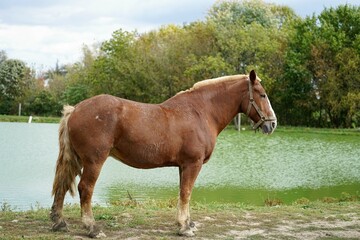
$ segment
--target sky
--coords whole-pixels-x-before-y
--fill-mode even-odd
[[[121,29],[128,31],[136,30],[141,33],[156,29],[169,24],[182,24],[204,19],[211,7],[217,0],[31,0],[0,0],[0,50],[4,50],[9,58],[23,60],[30,67],[34,68],[38,71],[45,71],[51,68],[55,68],[56,63],[65,64],[74,63],[81,60],[82,50],[83,45],[91,46],[111,38],[112,33],[116,30]],[[360,5],[360,0],[264,0],[281,5],[286,5],[293,9],[297,14],[303,17],[314,13],[319,14],[325,7],[329,8],[348,3],[354,5]]]

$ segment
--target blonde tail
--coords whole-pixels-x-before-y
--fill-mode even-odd
[[[76,191],[75,180],[76,176],[81,175],[82,165],[79,158],[75,152],[70,142],[68,124],[68,120],[71,114],[75,108],[71,106],[64,106],[63,112],[63,116],[60,123],[59,132],[59,155],[57,161],[56,168],[56,172],[53,184],[52,195],[54,195],[57,193],[61,193],[65,194],[68,190],[73,197]]]

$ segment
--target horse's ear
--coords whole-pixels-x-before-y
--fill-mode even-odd
[[[256,74],[254,70],[251,70],[250,75],[249,76],[252,83],[254,83],[257,77],[256,78]]]

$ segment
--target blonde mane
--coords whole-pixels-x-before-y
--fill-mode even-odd
[[[217,84],[223,82],[231,81],[242,78],[249,76],[247,75],[232,75],[230,76],[226,76],[210,79],[205,80],[197,82],[190,88],[186,90],[178,92],[176,95],[181,94],[186,92],[190,92],[194,90],[198,89],[205,86]]]

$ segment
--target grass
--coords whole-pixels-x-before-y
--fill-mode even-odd
[[[265,206],[260,207],[241,204],[210,203],[202,204],[196,202],[192,203],[191,211],[192,217],[198,229],[195,239],[237,239],[241,238],[252,239],[300,239],[304,238],[319,239],[360,239],[360,201],[325,203],[320,201],[312,202],[306,202],[305,208],[302,201],[298,201],[302,204],[282,205],[273,207]],[[110,239],[184,239],[177,236],[178,228],[175,223],[176,201],[168,200],[147,201],[142,203],[126,201],[105,207],[96,205],[93,209],[96,221]],[[86,231],[82,226],[80,215],[80,207],[76,205],[67,205],[64,209],[64,214],[69,224],[70,232],[52,232],[49,217],[49,209],[39,208],[31,211],[17,212],[7,207],[4,211],[0,211],[0,239],[81,239],[86,238]]]
[[[5,115],[0,115],[0,122],[28,122],[29,118],[29,116],[23,116]],[[33,116],[32,121],[34,123],[59,123],[60,121],[60,117],[49,117]]]
[[[305,133],[320,133],[325,134],[327,133],[345,135],[351,135],[356,134],[356,135],[360,134],[360,128],[350,128],[352,129],[345,128],[341,128],[337,129],[333,128],[323,128],[303,127],[283,126],[278,126],[275,131],[278,132],[278,131],[283,132]]]

